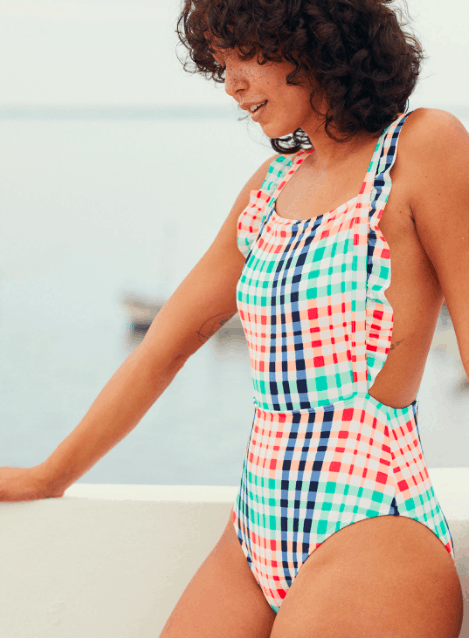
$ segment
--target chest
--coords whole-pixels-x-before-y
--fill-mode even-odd
[[[321,287],[317,286],[313,291],[316,298],[321,294],[331,295],[337,281],[348,295],[348,287],[354,288],[360,274],[356,268],[362,268],[362,251],[355,247],[352,224],[356,215],[355,207],[371,157],[370,153],[341,171],[329,174],[311,170],[302,164],[275,196],[274,213],[269,218],[243,279],[247,294],[256,295],[281,284],[287,287],[277,292],[287,292],[291,285],[299,286],[301,295],[303,287],[310,288],[310,280],[324,282]],[[377,209],[375,231],[368,236],[368,227],[362,223],[363,242],[369,242],[368,252],[375,255],[377,273],[390,278],[384,294],[394,309],[396,318],[408,318],[420,307],[435,302],[438,292],[434,274],[417,234],[409,201],[410,186],[408,176],[407,163],[399,154],[389,172],[391,187],[385,186],[389,194],[386,202]],[[362,219],[368,216],[368,203],[361,213]]]
[[[339,170],[328,172],[311,170],[308,164],[301,166],[277,196],[275,206],[276,213],[279,217],[290,220],[302,220],[325,217],[328,213],[332,213],[355,199],[361,190],[367,167],[369,154],[367,154]],[[387,202],[380,214],[379,225],[379,232],[388,246],[396,266],[395,276],[390,288],[393,293],[397,282],[404,279],[402,274],[415,269],[421,259],[421,250],[409,202],[410,188],[406,163],[398,156],[390,171],[392,185]]]
[[[275,206],[275,211],[279,217],[291,220],[304,220],[322,216],[339,208],[357,196],[361,189],[368,165],[369,154],[364,154],[341,167],[329,171],[312,168],[309,156],[297,171],[277,195]],[[390,175],[393,186],[390,191],[389,198],[383,214],[380,227],[394,240],[396,236],[400,237],[408,226],[412,231],[412,215],[408,200],[408,175],[403,163],[398,156],[390,171]]]

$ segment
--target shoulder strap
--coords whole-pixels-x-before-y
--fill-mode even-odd
[[[248,261],[253,246],[263,231],[264,226],[267,219],[267,214],[281,189],[298,167],[296,160],[299,157],[300,153],[285,156],[281,155],[274,158],[270,164],[264,180],[259,190],[251,191],[249,204],[239,217],[238,224],[237,245]]]
[[[274,158],[270,164],[264,180],[261,186],[261,190],[263,190],[271,196],[276,190],[292,163],[292,159],[288,156],[281,155]]]
[[[382,300],[385,310],[390,310],[389,303],[383,293],[388,285],[388,279],[384,278],[380,263],[379,280],[374,271],[375,251],[375,243],[379,232],[378,224],[390,194],[392,184],[390,176],[390,170],[396,158],[397,142],[400,131],[411,111],[396,120],[386,127],[378,141],[369,169],[364,197],[355,220],[355,233],[354,242],[356,249],[358,275],[353,295],[355,306],[352,333],[355,337],[352,347],[352,363],[353,379],[358,392],[367,392],[369,385],[367,363],[367,304],[368,290],[374,286],[375,295]]]
[[[266,179],[262,185],[262,190],[266,181],[269,189],[270,198],[267,203],[267,207],[270,207],[274,202],[287,183],[298,169],[306,157],[306,154],[311,152],[303,149],[296,153],[288,156],[278,156],[270,165]],[[271,172],[276,174],[276,178],[269,181]]]
[[[388,200],[392,185],[390,175],[390,171],[396,159],[398,139],[401,129],[407,117],[414,111],[410,111],[393,122],[386,128],[383,134],[384,136],[380,151],[371,192],[370,227],[371,221],[377,217],[379,212],[383,210]]]

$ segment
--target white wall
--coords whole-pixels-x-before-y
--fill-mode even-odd
[[[67,490],[63,498],[21,503],[0,503],[0,636],[8,638],[157,638],[180,595],[199,566],[217,542],[227,522],[237,491],[237,487],[179,486],[87,485],[75,484]],[[430,469],[431,479],[452,532],[459,574],[465,598],[465,617],[461,637],[468,636],[468,469]]]

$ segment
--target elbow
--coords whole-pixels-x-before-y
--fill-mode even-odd
[[[173,358],[171,362],[171,367],[174,371],[175,369],[175,374],[184,366],[188,359],[189,359],[190,355],[184,354],[178,354],[173,357]]]

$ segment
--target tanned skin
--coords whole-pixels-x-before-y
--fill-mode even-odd
[[[456,569],[443,543],[424,525],[406,517],[382,516],[350,525],[328,538],[303,564],[276,616],[267,603],[242,551],[230,516],[220,539],[187,586],[159,637],[164,638],[411,638],[458,638],[463,614],[462,593]],[[410,404],[416,397],[441,304],[446,300],[457,339],[463,365],[468,375],[468,135],[461,123],[449,112],[421,107],[410,114],[401,130],[396,161],[391,170],[392,191],[378,226],[390,246],[392,279],[386,294],[394,311],[392,345],[386,361],[369,392],[377,400],[396,409]],[[80,423],[44,462],[32,468],[0,468],[0,501],[20,501],[59,496],[136,426],[192,354],[237,312],[236,287],[245,259],[236,246],[237,219],[248,204],[251,192],[260,188],[274,155],[261,165],[244,186],[211,246],[161,309],[142,343],[134,350],[102,390]],[[284,188],[275,204],[279,216],[304,220],[333,209],[358,194],[379,134],[360,134],[345,146],[329,138],[309,103],[310,87],[286,85],[285,77],[295,67],[287,62],[259,65],[256,59],[242,61],[233,51],[214,54],[226,68],[225,91],[238,102],[251,99],[268,100],[266,115],[258,122],[268,138],[281,138],[301,127],[308,135],[315,150]],[[449,424],[451,442],[453,426]]]

